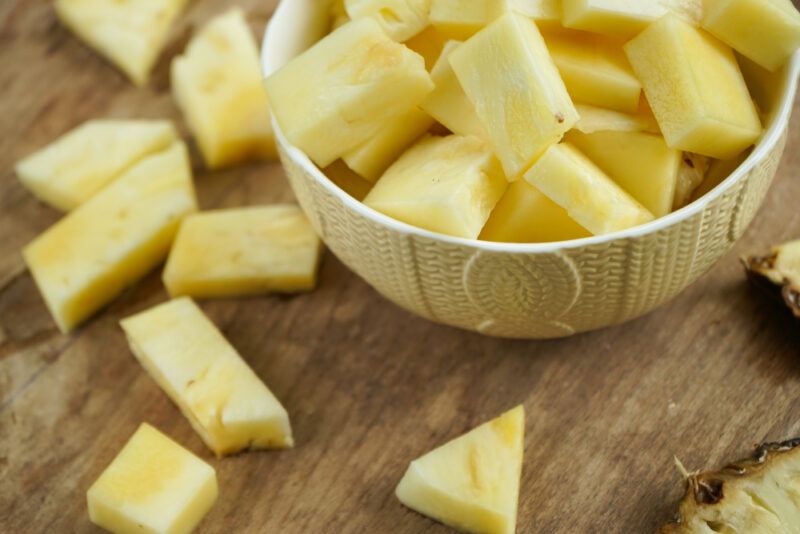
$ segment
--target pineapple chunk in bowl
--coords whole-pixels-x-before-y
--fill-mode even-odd
[[[764,86],[768,89],[762,97],[765,131],[745,161],[709,193],[684,208],[637,227],[604,235],[553,243],[524,244],[498,243],[446,236],[397,221],[362,204],[337,187],[303,152],[289,143],[277,122],[273,121],[279,153],[296,197],[319,234],[336,256],[389,300],[430,320],[494,336],[537,339],[560,337],[624,322],[648,312],[677,295],[719,260],[745,231],[762,202],[773,179],[784,148],[800,67],[800,53],[795,54],[788,65]],[[272,18],[264,38],[262,60],[266,77],[319,39],[328,29],[328,11],[324,2],[313,0],[282,1]]]

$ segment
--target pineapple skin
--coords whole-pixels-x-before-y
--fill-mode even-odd
[[[383,30],[389,37],[398,42],[407,41],[421,32],[428,26],[432,0],[344,0],[345,9],[352,20],[367,17],[375,19],[381,26]]]
[[[216,474],[212,467],[147,423],[142,423],[113,461],[87,491],[87,501],[90,520],[95,524],[115,534],[182,534],[191,532],[200,522],[216,501],[218,494]]]
[[[707,157],[689,153],[683,153],[677,179],[674,199],[673,202],[673,211],[688,205],[693,194],[703,182],[709,169],[711,160]]]

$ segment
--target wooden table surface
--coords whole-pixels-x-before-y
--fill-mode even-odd
[[[738,257],[800,235],[800,117],[795,117],[783,162],[765,204],[743,239],[717,266],[673,302],[643,318],[618,327],[556,341],[532,342],[493,339],[426,322],[387,302],[328,253],[324,257],[318,290],[306,295],[204,302],[203,308],[289,410],[297,445],[289,451],[248,453],[221,460],[214,459],[180,413],[132,357],[118,324],[119,319],[167,299],[157,271],[130,289],[93,320],[69,337],[58,333],[21,259],[20,248],[58,219],[59,214],[35,200],[15,179],[12,163],[81,122],[94,117],[168,117],[181,121],[168,90],[169,58],[182,49],[191,28],[234,2],[203,0],[191,2],[147,88],[139,90],[61,27],[46,0],[4,0],[0,6],[0,533],[97,532],[86,516],[85,492],[141,422],[148,421],[211,463],[217,470],[221,497],[198,529],[202,532],[251,533],[445,533],[449,530],[402,507],[392,493],[410,460],[520,402],[527,410],[526,445],[518,533],[650,533],[670,517],[683,488],[672,455],[692,470],[747,453],[754,443],[800,435],[800,325],[776,302],[746,284]],[[216,173],[205,172],[194,155],[196,182],[202,208],[229,207],[291,200],[292,196],[279,164],[259,164]],[[276,0],[242,1],[259,36]]]

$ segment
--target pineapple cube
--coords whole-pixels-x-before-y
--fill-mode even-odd
[[[641,84],[635,76],[622,48],[622,43],[607,37],[580,31],[560,30],[546,33],[544,37],[551,55],[560,73],[569,94],[574,101],[609,109],[632,113],[638,111],[641,92]]]
[[[678,174],[674,199],[673,204],[673,210],[680,209],[689,203],[693,194],[700,186],[703,182],[710,167],[711,160],[704,156],[684,152]]]
[[[480,235],[480,240],[502,242],[527,243],[562,241],[587,237],[592,235],[568,216],[566,210],[553,202],[525,180],[518,180],[510,185],[492,212]]]
[[[411,148],[392,165],[364,199],[365,205],[396,219],[432,231],[464,238],[477,238],[489,215],[507,187],[507,182],[497,161],[484,141],[477,138],[453,135],[446,137],[426,136]]]
[[[186,295],[201,298],[259,294],[271,291],[290,292],[310,290],[314,288],[321,249],[321,242],[300,208],[295,205],[279,205],[210,211],[191,215],[183,221],[176,237],[163,274],[164,284],[172,297]]]
[[[123,533],[145,532],[153,534],[174,534],[189,533],[198,525],[217,499],[218,489],[215,471],[211,466],[147,423],[142,423],[123,448],[87,492],[88,511],[92,522],[110,532]]]
[[[800,45],[800,13],[790,0],[706,0],[706,7],[702,24],[704,28],[742,54],[771,71],[775,71],[785,63],[791,55]]]
[[[433,83],[425,67],[423,58],[406,47],[389,39],[376,21],[371,18],[363,18],[348,23],[318,42],[268,78],[265,83],[275,116],[288,140],[306,153],[319,167],[324,167],[367,141],[391,120],[417,106],[433,88]]]
[[[325,168],[323,172],[333,183],[352,197],[361,202],[370,191],[374,184],[366,180],[354,172],[342,160],[338,160]]]
[[[332,31],[349,22],[350,18],[347,14],[344,4],[344,0],[333,0],[329,7],[329,15],[331,30]]]
[[[667,14],[624,46],[627,55],[644,88],[645,93],[669,147],[721,159],[732,158],[752,144],[761,135],[761,125],[759,117],[733,53],[728,47],[705,32],[690,25],[675,15]]]
[[[523,461],[525,416],[521,405],[418,458],[411,463],[396,489],[397,498],[406,506],[422,514],[462,531],[484,534],[514,534],[516,525],[519,488]]]
[[[66,333],[109,302],[125,288],[143,276],[165,259],[182,218],[197,209],[188,156],[184,143],[176,142],[171,148],[142,160],[103,190],[59,221],[27,246],[23,252],[25,260],[59,328]]]
[[[489,23],[493,14],[491,3],[484,0],[432,0],[430,15],[430,22],[439,33],[451,39],[460,40],[466,40]]]
[[[434,122],[430,115],[416,107],[397,117],[364,144],[342,156],[345,163],[353,170],[367,180],[374,183],[393,162],[412,144],[433,126]]]
[[[541,23],[550,24],[560,24],[562,16],[561,0],[494,0],[494,14],[492,20],[508,12],[513,11],[521,14],[536,21],[537,25]]]
[[[660,0],[563,0],[563,15],[562,22],[565,27],[621,37],[632,37],[652,22],[666,13],[667,9]]]
[[[150,375],[177,405],[206,444],[218,457],[248,449],[282,448],[294,446],[287,412],[266,386],[191,299],[184,297],[162,304],[121,321],[133,353]]]
[[[676,191],[682,152],[668,147],[661,136],[638,132],[625,132],[605,131],[588,134],[572,131],[564,138],[585,155],[620,186],[655,216],[660,217],[671,212]]]
[[[174,127],[170,121],[126,120],[91,120],[64,135],[46,147],[20,161],[16,166],[16,172],[21,182],[41,200],[62,211],[70,211],[87,200],[135,163],[144,157],[167,148],[178,137]]]
[[[214,169],[253,159],[275,158],[276,150],[270,120],[270,111],[260,72],[258,52],[254,38],[240,9],[233,9],[213,19],[191,40],[184,53],[173,60],[171,71],[173,94],[196,140],[207,166]]]
[[[134,1],[80,0],[55,0],[55,11],[61,21],[90,46],[104,56],[118,67],[138,86],[144,85],[164,46],[171,26],[186,4],[188,0],[138,0]]]
[[[348,15],[352,20],[368,17],[373,18],[379,22],[386,34],[394,40],[400,42],[406,41],[423,31],[429,24],[428,16],[430,11],[432,0],[345,0],[345,7]]]
[[[660,133],[659,127],[648,106],[641,106],[636,114],[631,114],[580,104],[575,104],[580,117],[574,126],[575,130],[588,134],[600,131],[616,131]]]
[[[601,235],[630,228],[653,220],[652,214],[619,186],[590,160],[569,143],[563,143],[551,146],[543,156],[529,169],[524,178],[552,200],[565,209],[571,218],[594,235]]]
[[[429,26],[424,30],[404,43],[406,46],[423,57],[425,61],[426,68],[430,71],[439,59],[448,40],[445,36],[441,35],[433,26]]]

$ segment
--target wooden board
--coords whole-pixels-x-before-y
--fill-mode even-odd
[[[248,533],[444,533],[448,530],[402,507],[392,493],[410,459],[519,403],[524,403],[528,416],[518,533],[649,533],[670,517],[683,486],[671,462],[677,454],[690,470],[745,454],[754,443],[800,435],[800,324],[769,298],[745,283],[738,257],[800,235],[800,117],[795,117],[783,163],[764,207],[740,243],[715,268],[672,303],[643,318],[615,328],[556,341],[530,342],[491,339],[426,322],[387,302],[327,253],[318,290],[308,295],[205,302],[202,307],[289,409],[298,445],[290,451],[249,453],[223,460],[215,460],[186,421],[130,354],[117,321],[167,298],[156,272],[129,290],[93,321],[69,337],[58,334],[19,255],[21,247],[59,218],[56,212],[35,201],[14,179],[13,162],[91,117],[169,117],[180,120],[167,88],[169,58],[182,48],[189,29],[230,4],[224,1],[192,1],[147,89],[138,90],[62,28],[45,0],[5,0],[0,6],[0,533],[97,532],[88,519],[84,493],[140,423],[147,420],[214,465],[219,475],[220,498],[198,531]],[[225,172],[205,173],[195,159],[196,182],[203,208],[249,205],[293,198],[278,164],[253,165]],[[242,1],[259,36],[275,0]]]

